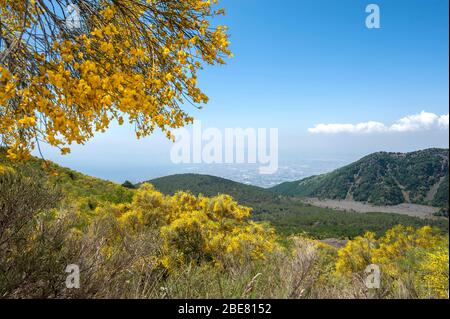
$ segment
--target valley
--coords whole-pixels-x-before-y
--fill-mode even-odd
[[[390,206],[380,206],[361,202],[357,202],[353,200],[334,200],[330,199],[308,198],[303,198],[302,201],[318,207],[362,213],[376,212],[385,213],[390,213],[399,214],[422,218],[437,218],[433,215],[439,212],[439,208],[431,206],[416,204],[406,203]]]

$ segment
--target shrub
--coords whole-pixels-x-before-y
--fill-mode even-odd
[[[25,296],[45,297],[54,293],[54,288],[57,280],[54,273],[63,274],[59,270],[61,259],[59,255],[65,239],[65,234],[60,225],[49,227],[47,220],[51,214],[50,209],[56,206],[60,196],[59,192],[48,187],[43,180],[25,177],[11,168],[0,166],[0,296],[6,297]]]
[[[372,233],[368,233],[363,237],[358,237],[339,250],[336,265],[337,274],[349,277],[355,274],[360,275],[369,264],[377,264],[381,269],[382,290],[379,294],[399,298],[435,298],[448,297],[448,282],[449,278],[448,265],[448,256],[449,252],[448,239],[429,226],[425,226],[419,229],[399,225],[386,232],[384,236],[378,239]]]
[[[181,191],[171,196],[165,196],[157,191],[150,184],[144,184],[136,193],[130,208],[118,217],[125,229],[140,229],[144,227],[159,227],[165,253],[161,260],[162,264],[169,270],[175,270],[180,264],[191,263],[211,262],[218,266],[224,266],[228,262],[241,262],[245,260],[262,259],[275,248],[275,235],[272,229],[264,225],[246,220],[250,214],[250,208],[238,205],[230,196],[222,195],[211,198],[196,196]]]
[[[340,298],[395,297],[448,298],[448,239],[429,227],[416,228],[397,226],[378,239],[373,232],[351,240],[340,250],[313,239],[299,236],[284,238],[282,246],[270,225],[250,221],[251,209],[240,205],[229,195],[208,197],[181,192],[168,196],[162,194],[146,183],[134,192],[132,200],[119,204],[100,201],[91,204],[85,197],[58,205],[59,194],[39,178],[24,177],[13,169],[0,166],[0,296],[7,298],[281,298]],[[365,287],[363,278],[365,267],[372,263],[379,264],[382,272],[382,289],[374,293]],[[80,289],[65,289],[65,266],[76,263],[81,270]]]

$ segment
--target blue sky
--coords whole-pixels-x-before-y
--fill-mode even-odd
[[[221,5],[226,8],[227,15],[214,22],[229,25],[234,56],[226,66],[206,68],[200,75],[199,84],[210,98],[210,103],[200,111],[186,108],[207,127],[277,127],[280,132],[280,161],[289,158],[343,156],[354,158],[377,150],[406,151],[435,146],[448,147],[448,129],[432,125],[404,132],[312,134],[307,130],[321,123],[355,124],[375,121],[388,127],[403,118],[424,111],[440,116],[449,114],[448,35],[448,0],[388,0],[384,1],[338,0],[287,0],[283,1],[255,0],[222,0]],[[138,142],[130,127],[112,127],[108,133],[98,135],[85,146],[74,148],[72,154],[64,158],[47,149],[47,157],[59,163],[108,178],[107,170],[119,170],[123,166],[141,167],[168,164],[170,144],[159,134]],[[381,29],[366,29],[366,6],[371,3],[379,4],[381,12]]]
[[[274,125],[294,130],[319,122],[351,122],[372,119],[383,121],[394,121],[405,115],[423,111],[448,114],[448,1],[443,0],[409,1],[393,0],[377,2],[381,10],[381,30],[370,30],[365,27],[365,7],[371,1],[345,0],[338,1],[310,0],[283,1],[281,5],[274,5],[275,1],[247,0],[243,1],[227,0],[222,2],[227,9],[228,15],[223,19],[230,27],[232,46],[235,57],[230,60],[227,67],[209,70],[203,78],[203,86],[212,99],[210,107],[202,111],[201,117],[218,125]]]

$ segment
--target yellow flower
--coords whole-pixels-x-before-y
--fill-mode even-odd
[[[26,116],[24,117],[17,122],[23,126],[35,126],[36,124],[36,119],[37,118],[33,117]]]

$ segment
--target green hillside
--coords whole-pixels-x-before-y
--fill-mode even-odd
[[[88,209],[92,209],[96,207],[98,203],[103,201],[107,202],[116,203],[127,202],[131,201],[133,191],[121,186],[115,183],[97,178],[85,175],[70,169],[62,167],[49,161],[45,161],[35,157],[31,157],[27,162],[13,163],[7,159],[5,150],[0,148],[0,165],[10,166],[14,168],[22,174],[37,179],[39,178],[44,179],[50,184],[60,189],[64,195],[65,200],[68,202],[75,199],[80,203],[86,205]]]
[[[230,194],[241,203],[253,208],[253,219],[259,221],[266,221],[271,223],[281,234],[286,235],[301,233],[306,233],[312,237],[321,238],[335,237],[340,238],[354,237],[363,234],[369,230],[381,235],[388,229],[398,224],[408,225],[416,227],[431,225],[448,232],[448,222],[444,219],[427,220],[398,214],[376,213],[369,213],[365,214],[354,212],[347,212],[318,207],[307,204],[297,199],[274,194],[269,190],[232,181],[222,178],[207,175],[191,174],[179,174],[155,179],[149,181],[160,191],[166,194],[172,194],[179,190],[188,191],[196,195],[201,194],[209,196],[214,196],[220,193]]]
[[[147,181],[153,185],[160,191],[167,194],[172,194],[178,191],[189,191],[195,195],[202,194],[206,196],[215,196],[218,194],[229,194],[239,202],[245,204],[255,204],[271,202],[275,201],[278,195],[276,195],[272,192],[263,188],[236,182],[226,179],[209,175],[193,174],[177,174]]]
[[[167,194],[172,194],[179,190],[188,191],[194,194],[202,194],[208,196],[214,196],[218,194],[228,194],[234,197],[239,203],[253,208],[253,220],[269,222],[283,235],[306,233],[315,238],[326,238],[330,237],[345,238],[352,238],[362,234],[366,231],[372,231],[380,235],[397,224],[409,225],[417,227],[428,225],[435,226],[448,233],[448,223],[446,219],[438,219],[430,220],[395,214],[378,213],[364,214],[352,212],[345,212],[316,207],[302,202],[297,199],[277,195],[269,190],[258,187],[247,185],[214,176],[191,174],[179,174],[160,178],[149,181],[160,191]],[[88,176],[48,161],[46,169],[43,160],[34,157],[24,163],[12,163],[6,159],[4,151],[0,149],[0,165],[13,167],[22,174],[37,179],[43,179],[49,184],[60,189],[64,195],[62,204],[69,207],[75,205],[83,211],[91,214],[102,202],[117,203],[126,203],[131,201],[134,190],[112,182]],[[441,188],[437,194],[443,197]]]
[[[369,155],[356,162],[327,174],[307,178],[299,181],[283,183],[270,189],[276,193],[288,196],[305,196],[335,199],[349,199],[381,205],[393,205],[408,202],[406,203],[428,204],[441,207],[448,206],[448,199],[449,149],[428,149],[421,151],[406,153],[394,153],[380,152]]]

